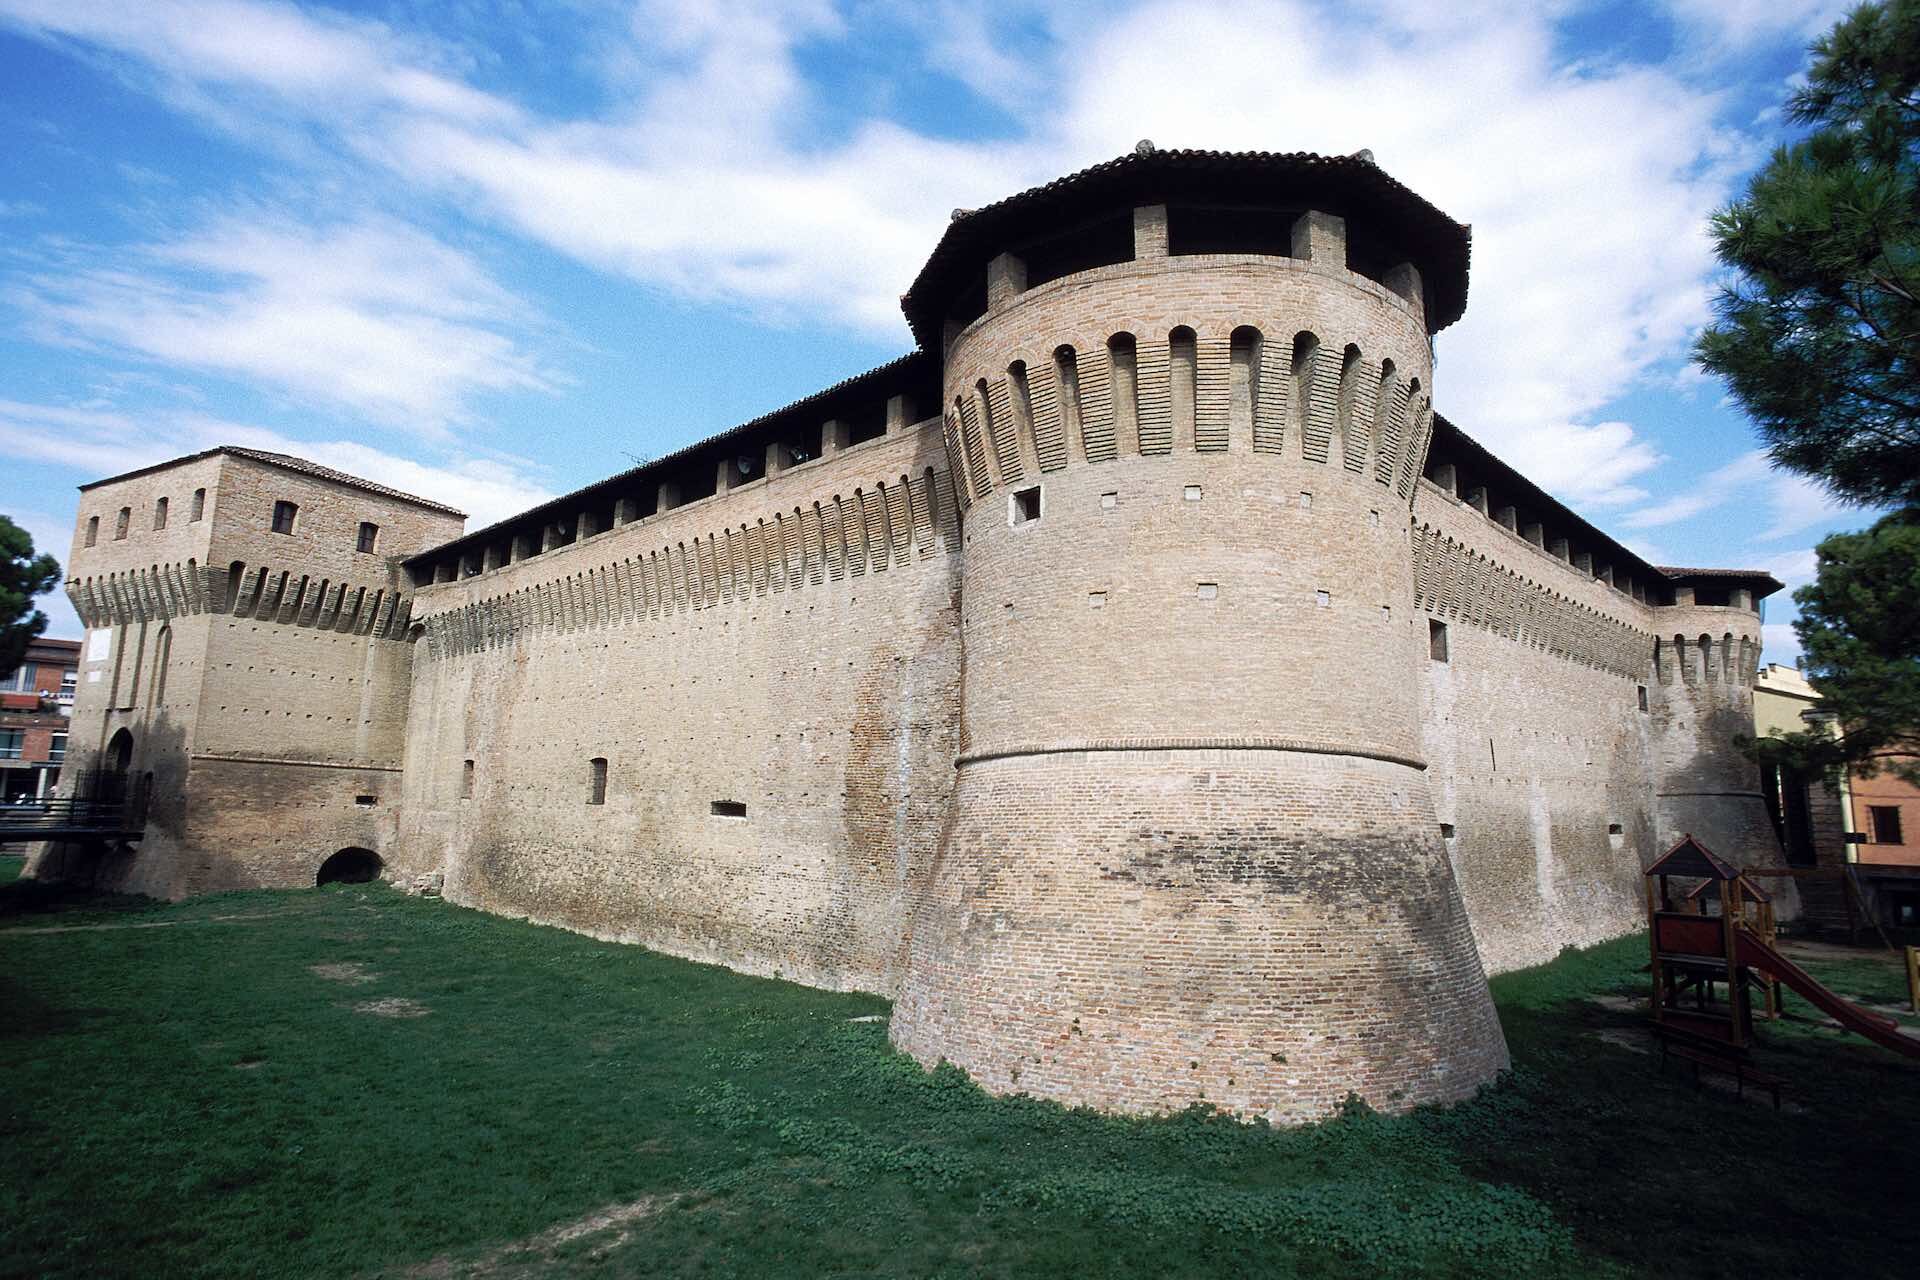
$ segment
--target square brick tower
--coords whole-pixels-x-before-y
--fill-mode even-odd
[[[144,833],[138,841],[49,844],[35,862],[53,875],[85,874],[103,886],[167,897],[233,888],[313,884],[324,867],[355,873],[376,869],[389,833],[404,739],[412,655],[401,559],[461,534],[466,517],[453,509],[285,455],[227,445],[83,486],[66,590],[88,631],[82,652],[63,795],[125,795],[144,805]]]

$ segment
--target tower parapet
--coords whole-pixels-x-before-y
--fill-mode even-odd
[[[964,510],[962,746],[951,819],[936,870],[914,919],[908,972],[892,1025],[895,1042],[924,1060],[950,1059],[991,1088],[1152,1111],[1203,1099],[1239,1112],[1294,1120],[1327,1112],[1352,1092],[1385,1109],[1466,1095],[1505,1064],[1505,1049],[1423,775],[1415,676],[1426,624],[1414,613],[1408,512],[1431,424],[1429,335],[1464,305],[1467,232],[1360,159],[1171,152],[1134,155],[960,218],[905,301],[915,329],[941,328],[946,441]]]
[[[1672,602],[1652,609],[1655,629],[1653,727],[1657,770],[1656,845],[1667,846],[1688,833],[1740,865],[1773,865],[1779,862],[1778,839],[1766,809],[1757,766],[1733,747],[1734,737],[1754,734],[1753,689],[1762,645],[1759,600],[1781,585],[1761,571],[1667,568]]]

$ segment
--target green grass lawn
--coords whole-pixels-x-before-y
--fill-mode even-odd
[[[1641,992],[1644,942],[1627,938],[1494,983],[1516,1070],[1469,1105],[1388,1119],[1360,1109],[1321,1125],[1283,1131],[1197,1114],[1133,1121],[982,1094],[950,1068],[928,1074],[887,1047],[882,999],[812,991],[413,898],[379,886],[225,895],[174,905],[70,897],[24,881],[1,889],[0,1192],[8,1205],[0,1268],[7,1275],[930,1275],[1683,1276],[1912,1275],[1920,1234],[1911,1206],[1920,1141],[1920,1066],[1805,1022],[1769,1026],[1760,1063],[1793,1082],[1794,1114],[1736,1101],[1599,1034],[1633,1032],[1643,1020],[1587,997]]]

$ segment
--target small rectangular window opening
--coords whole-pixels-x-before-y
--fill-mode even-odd
[[[463,761],[461,799],[472,799],[474,792],[475,763],[472,759]]]
[[[713,816],[744,819],[747,815],[747,805],[743,802],[724,800],[712,800],[710,807],[710,811]]]
[[[99,531],[99,517],[89,517],[86,527],[85,540],[85,546],[92,547],[96,545]]]
[[[1102,509],[1112,509],[1117,507],[1118,493],[1109,491],[1111,492],[1105,492],[1100,495],[1100,505]]]
[[[1900,806],[1869,806],[1870,823],[1875,844],[1904,844]]]
[[[1301,509],[1311,509],[1313,498],[1311,491],[1302,491],[1299,495],[1299,505]]]
[[[365,808],[377,805],[377,796],[364,794],[355,796],[355,802],[356,806]]]
[[[1183,497],[1185,501],[1197,502],[1202,500],[1203,496],[1202,486],[1195,484],[1184,486]]]
[[[607,785],[607,760],[603,758],[593,758],[590,762],[590,791],[588,805],[604,805]]]
[[[1642,712],[1647,712],[1649,708],[1648,692],[1646,686],[1636,686],[1637,690],[1637,700],[1638,710]]]
[[[1456,829],[1453,823],[1439,823],[1441,837],[1445,840],[1452,840],[1456,838]]]
[[[114,538],[121,541],[127,537],[130,521],[131,507],[121,507],[117,514]]]
[[[1610,823],[1607,828],[1609,836],[1621,836],[1624,832],[1623,824],[1617,823]]]
[[[298,509],[297,503],[282,500],[275,503],[272,520],[272,533],[290,535],[294,532]]]
[[[205,487],[194,490],[190,509],[189,522],[195,522],[203,519],[206,493]]]
[[[1315,593],[1315,602],[1317,607],[1322,608],[1326,608],[1330,607],[1331,601],[1331,596],[1329,591],[1325,590],[1317,590]]]
[[[1040,486],[1031,486],[1013,491],[1010,495],[1010,523],[1015,526],[1022,525],[1036,521],[1042,516],[1042,495]]]
[[[1369,523],[1370,527],[1380,527],[1381,521],[1381,513],[1377,510],[1370,510],[1369,515]]]
[[[1202,582],[1197,584],[1197,597],[1202,600],[1212,600],[1217,598],[1219,593],[1218,583]]]
[[[1099,609],[1106,607],[1107,599],[1107,591],[1090,591],[1088,599],[1089,608]]]
[[[1433,662],[1450,663],[1450,657],[1447,624],[1436,619],[1429,619],[1429,636],[1430,658]]]
[[[359,523],[356,549],[358,553],[372,554],[376,548],[379,529],[378,524],[363,521]]]
[[[152,528],[157,531],[163,530],[167,527],[169,499],[163,496],[155,500]]]

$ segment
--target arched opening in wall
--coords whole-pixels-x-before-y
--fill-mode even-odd
[[[226,598],[229,611],[237,611],[245,576],[246,566],[243,561],[236,560],[230,563],[228,576]]]
[[[1031,390],[1027,364],[1021,360],[1014,360],[1007,369],[1011,405],[1017,437],[1034,440],[1034,427],[1032,413]]]
[[[1362,356],[1357,345],[1349,344],[1343,352],[1336,423],[1336,456],[1340,456],[1349,469],[1360,470],[1369,444],[1364,428],[1358,423],[1357,408],[1362,371]]]
[[[1722,664],[1722,677],[1725,682],[1731,683],[1735,681],[1738,671],[1733,633],[1728,632],[1723,635],[1720,651]]]
[[[1709,634],[1703,634],[1699,637],[1698,644],[1700,656],[1700,668],[1703,681],[1710,681],[1717,678],[1714,655],[1714,640]]]
[[[189,518],[189,522],[195,522],[204,518],[206,491],[204,487],[195,490],[192,496]]]
[[[1653,653],[1653,674],[1657,683],[1665,684],[1670,682],[1670,676],[1666,664],[1665,644],[1661,637],[1656,636]]]
[[[121,728],[112,735],[100,758],[99,767],[92,789],[94,798],[107,803],[124,802],[130,795],[129,778],[134,748],[133,736],[127,728]]]
[[[1053,357],[1057,384],[1059,391],[1061,417],[1069,441],[1078,442],[1084,454],[1077,353],[1072,346],[1063,344],[1054,350]]]
[[[128,536],[131,512],[131,507],[121,507],[117,513],[114,537],[117,541],[124,539]]]
[[[1138,416],[1137,341],[1132,333],[1122,332],[1111,335],[1107,344],[1112,371],[1112,391],[1117,449],[1123,454],[1139,453]]]
[[[1297,438],[1303,438],[1309,412],[1314,370],[1320,347],[1319,339],[1309,331],[1301,331],[1294,336],[1290,371],[1292,387],[1291,424]]]
[[[604,805],[606,797],[608,762],[606,758],[598,757],[589,760],[589,794],[587,802],[590,805]]]
[[[1194,447],[1196,429],[1197,362],[1197,334],[1191,327],[1179,326],[1169,332],[1170,400],[1172,439],[1175,449]]]
[[[1264,334],[1253,326],[1239,326],[1232,331],[1229,342],[1229,400],[1228,411],[1230,440],[1243,443],[1251,440],[1255,410],[1261,391],[1259,379]]]
[[[378,878],[383,866],[382,860],[373,851],[358,847],[348,847],[339,850],[325,860],[319,868],[316,877],[316,887],[332,884],[368,884]]]
[[[167,526],[169,502],[167,497],[163,496],[156,499],[154,507],[152,528],[156,531],[164,530]]]
[[[1390,359],[1382,359],[1381,376],[1375,400],[1372,431],[1377,442],[1375,477],[1380,483],[1390,483],[1402,443],[1397,424],[1391,421],[1392,411],[1398,378],[1397,365]]]
[[[85,547],[94,547],[97,543],[99,528],[99,516],[89,517],[87,522],[84,543]]]
[[[995,462],[994,473],[1002,484],[1022,478],[1022,469],[1018,453],[1017,443],[1005,414],[997,412],[989,383],[984,377],[976,381],[974,392],[974,409],[985,430],[988,446]]]

